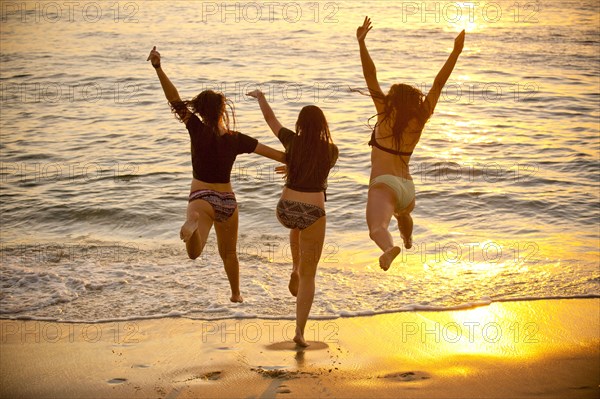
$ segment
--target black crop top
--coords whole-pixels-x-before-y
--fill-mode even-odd
[[[334,166],[337,160],[339,153],[337,146],[333,143],[329,143],[330,157],[330,164],[329,169],[319,171],[319,176],[316,177],[312,176],[299,181],[291,181],[290,177],[288,176],[285,186],[293,190],[304,192],[325,192],[327,187],[327,178],[329,174],[329,170]],[[287,154],[293,149],[293,144],[297,137],[296,133],[282,126],[278,134],[279,141],[284,145]]]
[[[209,183],[229,183],[231,171],[235,160],[238,154],[254,152],[258,143],[256,139],[237,132],[230,134],[219,135],[206,126],[195,114],[192,114],[186,124],[191,140],[191,154],[194,178]]]

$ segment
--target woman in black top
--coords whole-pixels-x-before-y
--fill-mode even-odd
[[[321,109],[315,106],[307,106],[302,109],[298,117],[295,132],[283,127],[273,113],[262,92],[256,90],[247,94],[257,99],[265,120],[273,132],[286,148],[286,183],[277,207],[277,216],[281,224],[290,229],[290,245],[292,250],[293,270],[289,285],[290,292],[297,297],[296,313],[297,313],[295,341],[299,346],[309,346],[303,336],[305,327],[314,297],[316,268],[320,259],[325,236],[326,220],[324,205],[328,174],[338,158],[338,148],[333,144],[326,119]]]
[[[255,153],[281,162],[285,162],[285,154],[261,144],[255,139],[229,129],[229,115],[226,109],[226,100],[223,94],[207,90],[202,92],[191,101],[182,101],[176,89],[161,68],[160,55],[154,46],[148,58],[155,69],[166,97],[179,120],[185,124],[189,132],[192,146],[193,177],[188,202],[186,221],[180,230],[180,237],[185,242],[188,255],[191,259],[195,259],[201,254],[213,223],[217,237],[218,247],[230,285],[232,293],[230,300],[234,302],[243,302],[239,287],[239,265],[236,252],[238,229],[238,214],[237,205],[230,181],[230,175],[233,164],[237,155],[243,153]]]

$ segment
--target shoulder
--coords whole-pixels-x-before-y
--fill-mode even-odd
[[[278,133],[278,134],[282,132],[284,132],[286,134],[296,134],[295,132],[287,128],[282,126]]]
[[[425,123],[432,115],[436,106],[437,102],[437,97],[428,95],[425,99],[421,105],[420,109],[419,118]]]
[[[279,131],[277,135],[278,138],[283,145],[286,146],[296,137],[296,133],[288,128],[282,127]]]
[[[277,134],[279,138],[285,137],[296,136],[296,133],[293,131],[285,127],[282,127]]]
[[[338,146],[332,143],[329,143],[329,148],[330,164],[330,168],[332,168],[336,163],[338,159],[339,155],[339,151]]]
[[[225,136],[233,138],[237,140],[252,139],[252,137],[238,131],[229,131],[229,133],[225,135]]]
[[[191,113],[186,123],[186,126],[188,130],[198,130],[203,128],[204,126],[203,122],[199,119],[197,115]]]
[[[228,136],[237,143],[238,149],[238,153],[249,153],[254,152],[258,144],[258,140],[252,137],[240,132],[235,131],[231,131]]]

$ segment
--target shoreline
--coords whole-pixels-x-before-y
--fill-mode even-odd
[[[346,318],[365,317],[399,313],[416,312],[447,312],[468,310],[491,305],[497,303],[566,300],[591,299],[600,299],[600,295],[596,294],[580,294],[582,295],[564,296],[534,297],[525,297],[493,299],[481,299],[475,302],[452,306],[420,305],[408,305],[404,308],[400,308],[380,311],[344,311],[336,315],[309,315],[308,321],[315,321],[334,320]],[[147,315],[93,320],[66,320],[49,317],[23,316],[0,316],[0,321],[32,321],[71,324],[98,324],[150,320],[173,319],[179,318],[194,321],[250,320],[295,320],[295,315],[280,316],[252,315],[241,316],[238,311],[236,317],[228,315],[209,318],[188,316],[185,312],[174,311],[166,314]]]
[[[187,398],[200,397],[382,397],[448,398],[453,397],[532,397],[591,398],[600,396],[600,298],[498,302],[463,310],[422,310],[321,320],[309,319],[305,334],[311,345],[302,351],[292,343],[294,320],[258,319],[193,320],[182,317],[96,323],[67,323],[1,319],[0,396],[4,398],[35,397]]]

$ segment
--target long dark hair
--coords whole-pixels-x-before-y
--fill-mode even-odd
[[[351,91],[355,91],[381,101],[385,104],[383,112],[378,113],[369,118],[369,127],[370,125],[370,120],[383,114],[382,122],[392,119],[392,114],[396,114],[393,121],[392,132],[393,142],[395,149],[399,151],[403,143],[403,133],[411,119],[417,118],[421,131],[428,120],[428,116],[423,107],[425,95],[417,88],[413,86],[405,84],[393,84],[386,96],[379,93],[373,93],[365,94],[361,90],[351,89]]]
[[[171,108],[177,119],[182,121],[183,109],[186,108],[191,112],[200,116],[204,124],[208,126],[214,132],[218,134],[219,121],[223,119],[228,132],[232,134],[235,129],[235,113],[233,103],[222,93],[211,90],[204,90],[191,100],[171,103]],[[230,127],[230,117],[227,108],[231,111],[231,119],[233,122],[233,131]]]
[[[308,178],[313,179],[319,179],[326,178],[329,172],[331,160],[329,145],[332,141],[327,121],[324,114],[320,108],[313,105],[302,107],[295,126],[297,136],[294,141],[293,146],[286,151],[287,172],[286,177],[288,181],[303,181]]]

